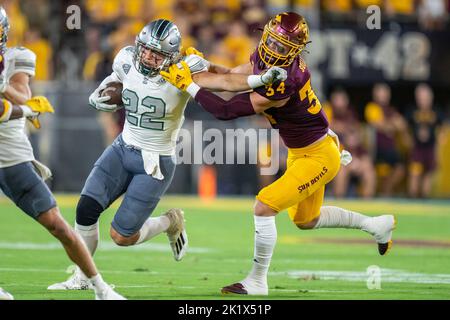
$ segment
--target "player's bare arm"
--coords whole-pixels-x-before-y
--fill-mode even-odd
[[[41,113],[53,113],[54,109],[50,103],[44,96],[38,96],[31,99],[27,99],[23,104],[19,105],[12,104],[9,100],[5,99],[0,99],[0,123],[24,117],[29,118],[35,118]]]
[[[249,63],[238,66],[234,68],[229,68],[217,65],[209,61],[205,60],[203,54],[194,48],[191,47],[186,50],[186,54],[189,56],[184,59],[193,61],[192,57],[196,57],[194,59],[200,60],[207,70],[202,72],[195,72],[191,70],[193,81],[203,88],[212,91],[220,91],[239,92],[251,90],[263,86],[271,85],[273,82],[286,80],[287,75],[284,69],[275,66],[269,68],[259,75],[254,75],[252,71],[252,65]],[[168,72],[162,71],[167,77],[170,72],[170,67]],[[189,65],[189,62],[185,62]]]
[[[192,75],[186,62],[182,62],[183,68],[190,72],[187,76],[201,87],[208,90],[217,91],[222,91],[239,92],[251,90],[265,85],[269,85],[277,81],[284,81],[287,76],[286,72],[284,69],[277,67],[271,67],[264,73],[260,75],[252,75],[231,73],[221,74],[217,74],[209,72],[204,72],[196,73]],[[173,65],[169,68],[168,72],[162,71],[161,74],[166,80],[171,77],[171,74],[175,75],[180,69],[177,65]]]
[[[239,94],[227,101],[216,95],[202,88],[194,82],[189,68],[185,62],[180,69],[177,65],[170,66],[169,72],[161,72],[164,78],[173,85],[180,89],[186,91],[209,112],[213,114],[217,119],[224,120],[228,120],[263,112],[268,109],[274,107],[281,107],[290,99],[288,98],[281,100],[270,100],[262,96],[255,92]]]
[[[238,92],[250,90],[265,85],[269,85],[275,81],[281,80],[285,80],[285,73],[283,69],[279,68],[272,68],[262,75],[253,75],[233,73],[218,74],[209,72],[203,72],[192,75],[193,81],[203,88],[213,91],[221,91]]]
[[[24,103],[31,98],[32,94],[30,87],[30,76],[23,72],[19,72],[11,77],[8,84],[6,84],[3,94],[4,97],[14,104],[20,105]]]

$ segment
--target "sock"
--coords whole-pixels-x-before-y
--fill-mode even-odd
[[[258,286],[267,287],[267,275],[277,238],[277,231],[275,221],[275,216],[268,217],[258,216],[254,216],[255,230],[255,241],[254,254],[253,267],[249,275],[246,279],[250,280]]]
[[[95,224],[88,226],[83,226],[76,223],[75,224],[75,231],[81,236],[85,243],[91,255],[92,256],[93,256],[95,252],[98,245],[99,239],[99,227],[98,220]]]
[[[370,225],[370,219],[372,218],[358,213],[337,207],[331,206],[323,206],[320,210],[320,216],[318,221],[314,229],[325,228],[343,228],[358,229],[363,230],[368,232]]]
[[[139,232],[140,232],[140,236],[136,243],[137,244],[143,243],[144,242],[167,230],[169,228],[170,224],[170,220],[167,216],[163,215],[162,216],[155,218],[151,218],[147,219],[141,228]]]
[[[108,286],[104,280],[103,280],[101,275],[98,273],[97,275],[90,278],[89,279],[94,288],[95,292],[100,292],[106,289]]]

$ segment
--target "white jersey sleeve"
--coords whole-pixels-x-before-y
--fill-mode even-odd
[[[134,51],[134,47],[132,46],[128,46],[123,48],[122,48],[116,56],[113,63],[113,71],[121,83],[123,81],[125,77],[129,72],[132,67]]]
[[[201,72],[208,71],[208,67],[207,64],[204,59],[197,55],[192,54],[192,55],[185,56],[183,60],[187,63],[192,74],[200,73]]]
[[[132,66],[132,53],[134,52],[134,48],[131,45],[126,47],[122,48],[116,56],[114,60],[112,68],[113,72],[107,77],[103,80],[97,88],[91,95],[99,96],[101,90],[103,90],[109,83],[114,82],[119,82],[123,83],[125,77],[128,73]]]
[[[35,76],[36,62],[36,55],[30,50],[26,48],[22,47],[13,47],[8,50],[6,54],[6,58],[8,61],[8,78],[10,78],[16,74],[16,73],[23,72],[33,77]]]

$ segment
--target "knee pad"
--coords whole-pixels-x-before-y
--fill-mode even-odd
[[[82,195],[78,203],[76,211],[76,223],[83,226],[90,226],[94,224],[98,221],[100,215],[104,210],[102,206],[94,199],[88,196]]]

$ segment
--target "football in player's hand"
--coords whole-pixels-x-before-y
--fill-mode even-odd
[[[102,97],[106,96],[110,96],[112,98],[104,103],[107,103],[105,104],[117,105],[121,105],[123,104],[122,99],[122,94],[123,86],[121,82],[110,82],[112,83],[108,83],[106,88],[102,90],[100,96]]]

